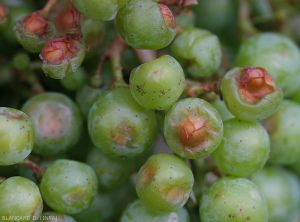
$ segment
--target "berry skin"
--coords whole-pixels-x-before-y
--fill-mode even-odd
[[[67,214],[75,214],[80,212],[87,208],[91,203],[96,194],[97,190],[97,178],[92,168],[86,164],[75,161],[69,160],[55,160],[47,169],[44,175],[43,175],[40,187],[43,199],[47,204],[49,206],[56,211]]]
[[[151,213],[144,205],[141,201],[137,200],[129,205],[122,215],[120,222],[142,222],[140,221],[147,222],[152,222],[156,221],[163,222],[190,222],[189,216],[187,210],[183,208],[182,208],[175,212],[168,213],[164,215],[156,215]]]
[[[235,115],[238,119],[252,121],[265,119],[273,114],[279,107],[282,101],[283,96],[280,88],[279,90],[271,76],[265,69],[257,67],[247,67],[245,68],[235,68],[231,70],[226,74],[221,83],[221,91],[225,102],[227,107],[233,115]]]
[[[34,53],[39,53],[42,49],[45,44],[47,39],[54,36],[55,34],[55,30],[54,25],[50,22],[45,19],[42,15],[36,12],[33,12],[33,13],[20,20],[15,24],[14,29],[18,42],[28,51]]]
[[[218,111],[221,116],[223,120],[223,121],[228,120],[232,118],[234,118],[234,117],[231,112],[230,112],[226,106],[225,102],[223,101],[219,98],[218,98],[210,103],[212,104],[211,105]]]
[[[99,148],[104,154],[114,157],[129,157],[131,158],[142,155],[150,149],[156,139],[157,129],[156,117],[154,112],[143,108],[135,102],[130,93],[129,89],[125,88],[116,88],[108,91],[97,100],[90,110],[88,118],[88,124],[89,134],[95,146]]]
[[[78,11],[88,18],[94,19],[98,20],[109,21],[114,19],[117,13],[118,9],[118,0],[72,0],[73,3]]]
[[[180,64],[171,56],[166,55],[159,58],[139,66],[132,71],[130,77],[130,90],[135,100],[142,106],[148,109],[163,110],[169,108],[172,104],[176,102],[182,93],[184,89],[184,83],[185,79],[183,70]]]
[[[236,65],[241,67],[248,66],[253,66],[262,67],[266,69],[273,77],[275,81],[278,85],[283,91],[285,96],[288,96],[292,94],[299,88],[300,80],[300,62],[299,64],[300,56],[300,52],[296,44],[286,37],[279,34],[271,33],[263,33],[250,38],[242,44],[236,59]]]
[[[31,222],[35,218],[39,217],[41,215],[43,208],[43,201],[39,189],[37,185],[31,181],[22,177],[17,176],[15,177],[11,177],[3,181],[0,185],[0,209],[1,221],[5,221],[12,222],[16,221],[16,218],[22,217],[22,221],[27,222]]]
[[[65,88],[71,91],[75,91],[79,89],[84,85],[86,78],[86,74],[83,68],[77,68],[79,69],[74,72],[68,73],[65,78],[64,78],[61,80],[60,81],[64,88]]]
[[[264,121],[264,126],[268,131],[270,136],[271,142],[271,150],[269,162],[276,164],[294,164],[299,163],[300,153],[300,146],[299,148],[300,139],[299,135],[300,129],[300,105],[294,102],[287,100],[285,100],[281,105],[278,111],[268,119]]]
[[[181,33],[178,37],[177,37],[172,45],[172,51],[176,58],[181,60],[187,64],[187,71],[192,77],[196,78],[203,77],[207,77],[213,74],[219,67],[221,63],[221,59],[222,55],[221,46],[217,36],[205,30],[193,28],[191,28]]]
[[[42,156],[55,155],[64,152],[75,145],[78,141],[82,130],[82,118],[78,107],[69,98],[62,94],[58,93],[42,93],[29,99],[23,106],[22,110],[30,116],[34,125],[35,133],[35,141],[34,152]]]
[[[134,172],[135,168],[135,161],[128,161],[128,159],[123,159],[119,158],[117,159],[113,159],[105,155],[98,149],[94,148],[89,153],[87,159],[87,163],[94,169],[96,174],[98,178],[98,183],[99,189],[105,191],[112,190],[119,187],[129,181],[130,176]]]
[[[68,73],[77,71],[84,59],[85,55],[85,48],[83,42],[79,39],[69,36],[61,37],[49,40],[44,46],[40,54],[40,58],[42,59],[43,63],[42,69],[46,75],[54,79],[61,79],[65,78]]]
[[[194,182],[193,173],[184,161],[173,155],[169,154],[158,154],[150,157],[142,167],[137,175],[136,188],[137,193],[140,199],[145,205],[150,212],[164,214],[176,211],[185,205],[190,195]]]
[[[268,222],[268,214],[267,205],[265,201],[261,195],[256,185],[247,179],[239,178],[223,178],[214,183],[209,189],[207,193],[203,195],[200,205],[200,212],[201,222],[261,222]]]
[[[297,211],[299,207],[300,201],[300,183],[298,178],[294,175],[286,170],[279,168],[274,167],[272,168],[266,168],[260,171],[253,175],[251,179],[255,183],[267,202],[268,206],[269,216],[269,221],[274,222],[286,222],[291,220]]]
[[[34,140],[34,128],[29,116],[22,112],[18,110],[12,108],[0,107],[0,133],[1,137],[0,144],[0,166],[11,165],[21,162],[30,154],[33,148]]]
[[[87,119],[90,109],[100,96],[102,95],[103,91],[103,90],[99,88],[95,88],[88,85],[85,85],[79,89],[76,94],[76,101],[81,111]]]
[[[256,122],[251,122],[241,121],[236,119],[232,119],[224,122],[224,136],[222,142],[215,152],[212,154],[214,161],[221,171],[228,175],[240,177],[247,177],[251,175],[255,172],[261,169],[265,164],[269,157],[270,149],[270,142],[269,137],[267,132],[262,125]]]
[[[221,117],[214,107],[204,100],[197,98],[188,98],[179,101],[166,113],[164,124],[164,133],[165,139],[169,147],[177,154],[184,158],[195,159],[207,157],[210,154],[216,149],[221,142],[223,135],[223,123]]]
[[[155,50],[163,48],[170,44],[174,38],[176,34],[175,29],[175,20],[173,15],[170,9],[166,5],[160,4],[152,0],[131,0],[130,2],[121,7],[117,15],[116,20],[116,28],[119,33],[128,44],[134,48],[149,49]]]

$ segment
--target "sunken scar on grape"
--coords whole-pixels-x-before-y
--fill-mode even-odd
[[[208,120],[201,116],[200,112],[198,109],[196,115],[190,113],[186,115],[186,117],[182,119],[179,123],[175,125],[177,133],[178,136],[181,142],[184,146],[184,149],[188,152],[193,152],[201,150],[205,150],[211,143],[211,139],[216,133],[212,128],[210,125]]]
[[[146,165],[142,168],[141,173],[141,187],[144,189],[150,184],[155,176],[156,171],[155,170],[153,166],[149,165]]]
[[[69,129],[70,124],[71,120],[71,115],[70,110],[62,105],[58,106],[54,106],[49,104],[48,105],[44,105],[44,107],[40,110],[42,110],[38,120],[38,123],[39,133],[45,136],[50,137],[57,137],[63,135],[65,131]]]
[[[267,95],[276,91],[276,85],[274,81],[271,76],[265,69],[257,67],[247,67],[242,70],[240,75],[237,77],[237,81],[239,85],[239,93],[242,99],[247,102],[251,104],[254,104],[258,102]]]
[[[73,190],[69,192],[64,196],[64,201],[68,204],[72,204],[72,205],[82,201],[86,196],[86,194],[85,190],[78,188],[73,188],[75,189],[71,189]]]
[[[122,146],[126,146],[131,142],[133,137],[134,131],[133,127],[132,127],[127,124],[120,124],[116,129],[112,131],[112,139],[114,142],[115,143]]]
[[[25,116],[21,114],[18,114],[6,112],[4,111],[5,112],[0,112],[0,116],[4,116],[8,119],[15,120],[24,120],[25,118]]]
[[[184,188],[180,187],[174,187],[170,189],[169,189],[164,192],[164,196],[165,200],[166,200],[170,203],[175,204],[180,204],[184,202],[189,197],[189,193]]]

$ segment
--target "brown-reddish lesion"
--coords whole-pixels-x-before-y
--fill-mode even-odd
[[[174,29],[176,26],[175,18],[174,17],[171,10],[170,11],[169,7],[163,4],[159,4],[160,11],[167,27]]]
[[[131,141],[132,143],[132,139],[133,137],[134,131],[133,127],[127,124],[123,123],[124,124],[120,124],[112,133],[112,138],[113,142],[121,146],[126,147],[128,146]]]
[[[258,102],[267,95],[276,91],[276,86],[275,82],[272,78],[272,77],[265,69],[258,67],[246,67],[241,70],[241,74],[237,76],[237,80],[239,87],[239,93],[242,99],[247,102],[251,104],[254,104]]]
[[[64,37],[60,37],[55,39],[49,40],[45,46],[44,47],[41,53],[41,57],[43,61],[49,64],[56,65],[60,64],[71,59],[76,56],[77,52],[79,51],[80,45],[80,41],[78,38],[74,38],[71,36],[66,36]]]
[[[1,4],[0,5],[0,22],[5,19],[6,19],[7,15],[7,9],[5,5]]]
[[[184,146],[191,147],[197,147],[207,139],[208,133],[207,129],[208,125],[207,120],[206,120],[200,116],[189,115],[186,117],[176,126],[178,135],[180,140]]]
[[[33,12],[32,14],[25,17],[22,22],[22,25],[24,29],[27,33],[29,33],[37,35],[41,37],[45,35],[47,31],[48,26],[48,22],[41,14],[37,12]]]
[[[73,5],[70,5],[69,7],[58,12],[55,19],[56,27],[62,31],[66,32],[68,30],[77,28],[80,24],[80,18],[81,20],[80,14],[75,8]]]
[[[23,120],[25,119],[25,115],[16,113],[13,113],[5,111],[1,111],[0,114],[1,116],[5,116],[7,119],[16,120]]]
[[[177,204],[183,201],[185,198],[187,194],[187,190],[181,187],[175,186],[176,187],[172,187],[172,188],[165,191],[165,195],[164,196],[167,201],[173,204]]]
[[[143,189],[147,187],[152,181],[155,176],[156,171],[154,167],[152,165],[148,164],[149,165],[144,165],[141,170],[140,175],[140,182],[141,186]]]

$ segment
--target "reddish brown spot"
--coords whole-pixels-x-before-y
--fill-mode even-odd
[[[56,21],[56,25],[58,28],[59,29],[63,31],[69,30],[77,27],[78,23],[80,23],[80,13],[72,6],[71,6],[68,8],[63,10],[58,13],[57,14],[55,21]]]
[[[180,139],[183,144],[190,147],[195,147],[204,142],[205,139],[207,139],[207,132],[208,134],[207,127],[207,123],[203,118],[194,116],[189,116],[183,120],[178,126],[177,124],[177,132]]]
[[[46,105],[42,108],[41,113],[38,120],[38,124],[39,131],[43,136],[50,137],[58,137],[62,135],[69,129],[71,120],[71,115],[70,111],[67,107],[60,105],[55,105],[50,103]]]
[[[0,5],[0,21],[6,18],[7,12],[7,10],[5,6],[1,4]]]
[[[134,131],[132,127],[126,124],[122,124],[116,128],[112,133],[112,140],[116,143],[122,146],[127,146],[132,140],[133,135]]]
[[[80,43],[79,40],[75,39],[71,37],[67,36],[68,37],[62,37],[54,39],[48,41],[44,47],[41,53],[41,57],[43,61],[49,64],[57,65],[60,64],[65,61],[69,60],[76,55],[77,51],[78,53]]]
[[[41,15],[38,13],[35,12],[30,15],[24,18],[22,25],[26,32],[38,35],[38,36],[42,36],[46,33],[48,25],[48,23],[46,19]]]
[[[242,69],[241,74],[238,78],[239,88],[239,92],[242,99],[249,103],[254,104],[260,101],[262,98],[276,90],[276,85],[274,81],[271,76],[265,69],[257,67],[247,67],[247,68]]]
[[[2,115],[9,119],[16,120],[21,120],[25,119],[25,116],[21,114],[12,113],[8,112],[1,112],[0,115]]]
[[[161,12],[166,25],[170,28],[174,29],[176,26],[175,19],[173,15],[171,10],[167,6],[163,4],[159,4],[159,7]]]
[[[149,165],[145,165],[142,169],[140,175],[141,180],[141,184],[142,188],[146,188],[148,185],[153,179],[155,175],[155,168],[153,166]]]
[[[182,202],[186,195],[187,195],[186,190],[180,187],[174,187],[170,189],[166,192],[165,197],[165,199],[169,202],[175,204]]]

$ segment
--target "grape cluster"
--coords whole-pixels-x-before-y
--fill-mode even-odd
[[[0,222],[30,221],[67,222],[293,222],[300,222],[300,2],[295,0],[44,0],[0,0]]]

